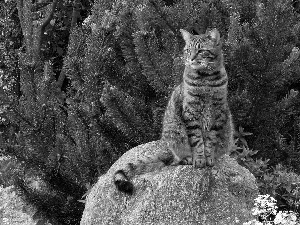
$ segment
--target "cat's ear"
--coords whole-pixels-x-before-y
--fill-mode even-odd
[[[187,44],[189,42],[192,36],[192,34],[191,34],[187,31],[183,29],[180,29],[181,35],[182,33],[183,38]]]
[[[220,35],[219,31],[215,28],[214,29],[207,31],[207,35],[218,44],[220,41]]]

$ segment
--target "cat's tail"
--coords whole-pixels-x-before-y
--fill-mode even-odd
[[[122,192],[127,194],[132,195],[134,191],[134,186],[132,182],[132,178],[137,175],[145,173],[152,172],[155,170],[158,170],[167,165],[171,165],[174,159],[173,155],[171,151],[167,151],[169,152],[161,152],[160,155],[152,156],[146,156],[141,159],[136,160],[135,162],[131,162],[126,164],[120,169],[115,172],[113,177],[113,181],[117,189],[118,190]]]

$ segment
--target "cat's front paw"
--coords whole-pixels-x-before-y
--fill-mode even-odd
[[[210,156],[211,157],[206,157],[206,165],[212,167],[215,165],[215,161],[214,157]]]
[[[179,165],[193,165],[193,161],[191,156],[189,156],[183,159],[179,162]]]
[[[199,158],[193,160],[193,164],[194,168],[202,168],[206,167],[206,159],[204,157],[202,158],[203,157]]]
[[[131,181],[130,181],[122,170],[118,170],[114,175],[114,183],[116,187],[119,191],[124,192],[124,193],[132,195],[133,193],[134,187]]]

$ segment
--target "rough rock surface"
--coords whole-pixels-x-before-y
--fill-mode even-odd
[[[135,190],[132,196],[121,193],[117,191],[112,181],[113,172],[117,170],[124,163],[139,158],[139,154],[149,154],[149,152],[161,151],[166,148],[166,144],[160,141],[156,141],[135,147],[124,154],[110,169],[105,175],[101,176],[89,195],[87,201],[81,222],[81,225],[138,225],[143,224],[152,225],[169,225],[173,224],[180,225],[227,225],[242,224],[254,219],[251,214],[251,209],[253,206],[253,200],[259,195],[254,176],[246,169],[241,166],[233,159],[226,155],[222,157],[217,165],[211,169],[195,169],[191,166],[171,166],[159,168],[157,170],[136,176],[133,180]]]

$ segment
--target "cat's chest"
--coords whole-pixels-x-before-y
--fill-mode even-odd
[[[203,114],[210,112],[213,108],[214,104],[213,105],[214,98],[210,92],[204,88],[202,86],[201,90],[200,88],[196,89],[184,86],[183,93],[183,97],[182,106],[183,112],[189,112],[196,115],[193,116],[200,116]]]
[[[205,130],[209,130],[212,124],[214,124],[217,109],[215,106],[213,97],[204,92],[199,92],[195,95],[185,93],[183,100],[182,111],[182,117],[184,122],[189,123],[192,121],[196,122],[197,124],[201,124],[201,125]]]
[[[182,108],[182,112],[184,120],[201,120],[208,117],[213,117],[214,113],[213,114],[214,110],[213,104],[206,102],[203,101],[199,102],[194,102],[191,104],[189,103],[183,104]]]
[[[186,124],[192,124],[197,125],[195,124],[200,124],[203,130],[210,130],[212,126],[215,122],[215,111],[210,104],[204,104],[200,107],[193,106],[195,107],[189,106],[183,106],[182,116],[183,120]]]

